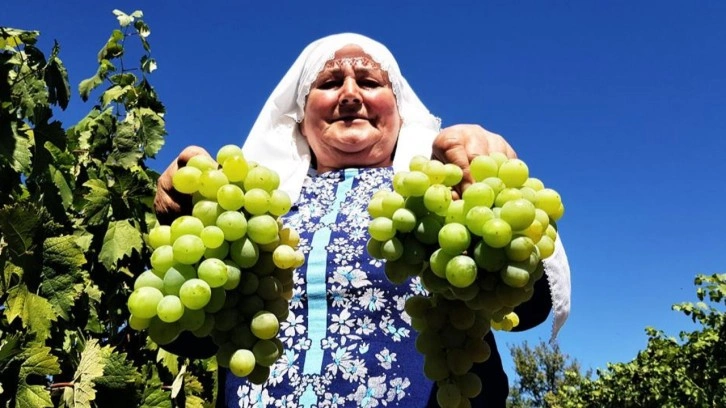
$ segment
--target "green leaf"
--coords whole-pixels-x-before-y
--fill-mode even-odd
[[[79,93],[81,97],[84,102],[88,100],[90,94],[96,87],[100,86],[103,82],[103,78],[97,74],[81,81],[79,85]]]
[[[14,275],[21,279],[24,273],[24,269],[10,262],[6,262],[3,273],[3,285],[2,290],[5,291],[11,285],[11,281]],[[5,293],[0,292],[0,296]]]
[[[150,109],[146,108],[140,109],[141,117],[141,121],[139,129],[139,136],[146,156],[153,158],[163,145],[164,143],[164,136],[166,135],[165,124],[163,118]]]
[[[13,122],[8,125],[11,135],[3,134],[0,140],[0,160],[9,164],[12,169],[19,173],[28,173],[31,171],[33,138],[34,135],[33,130],[26,125],[22,125],[19,129],[17,123]]]
[[[42,294],[47,297],[49,301],[58,315],[65,320],[70,320],[69,312],[76,303],[84,287],[83,283],[78,282],[83,276],[81,272],[77,271],[72,274],[68,273],[64,274],[56,274],[52,268],[44,267],[44,278],[41,285]]]
[[[23,354],[24,360],[21,364],[19,375],[21,381],[25,382],[27,376],[31,375],[44,376],[48,376],[58,374],[60,373],[60,367],[57,357],[51,354],[51,347],[37,346],[25,350]]]
[[[73,407],[91,407],[91,401],[95,400],[96,393],[94,386],[94,380],[103,375],[106,359],[105,354],[95,338],[86,342],[86,346],[81,354],[81,359],[76,370],[74,377],[74,386]]]
[[[133,366],[126,353],[121,353],[113,352],[109,354],[104,368],[103,375],[94,379],[95,383],[101,386],[113,389],[125,389],[141,381],[142,378],[137,369]]]
[[[45,263],[55,268],[61,267],[68,271],[75,270],[87,262],[86,258],[80,247],[76,243],[76,237],[69,235],[55,237],[50,237],[45,240],[43,244],[44,258]]]
[[[126,256],[130,256],[135,249],[139,253],[142,251],[144,243],[140,232],[127,220],[122,220],[109,223],[108,229],[104,237],[102,247],[99,255],[99,259],[108,270],[113,270],[119,260]]]
[[[0,344],[0,366],[4,365],[4,364],[15,356],[22,352],[20,341],[21,334],[15,333],[7,336]]]
[[[28,385],[24,383],[18,385],[15,408],[39,408],[54,407],[50,396],[50,392],[40,385]]]
[[[169,370],[170,373],[174,376],[178,375],[179,371],[178,356],[163,349],[159,347],[157,354],[156,361],[161,363],[165,367]]]
[[[45,81],[49,91],[49,101],[59,106],[64,110],[66,109],[70,98],[70,87],[68,79],[68,75],[64,65],[58,56],[60,51],[60,47],[57,41],[55,41],[45,72]]]
[[[111,195],[105,183],[98,179],[90,179],[82,185],[90,190],[84,196],[86,204],[83,210],[87,218],[86,222],[90,225],[99,225],[105,222],[108,218],[111,212]]]
[[[119,100],[130,90],[134,88],[130,86],[126,86],[122,87],[118,85],[115,85],[104,92],[102,96],[102,105],[103,107],[107,106],[110,102]]]
[[[16,256],[22,255],[32,251],[33,239],[37,227],[39,223],[39,218],[36,212],[33,208],[25,203],[20,202],[10,206],[6,206],[0,210],[0,231],[8,245],[8,250]]]
[[[23,282],[21,284],[10,289],[7,293],[8,297],[6,303],[5,315],[10,324],[18,317],[21,319],[23,327],[27,328],[30,333],[35,333],[41,342],[49,336],[51,323],[57,321],[57,317],[51,304],[46,299],[28,291],[27,287]]]

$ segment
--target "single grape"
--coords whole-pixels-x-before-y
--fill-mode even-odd
[[[227,158],[222,165],[222,170],[227,177],[229,181],[234,183],[243,182],[247,175],[249,170],[249,165],[243,156],[235,156]]]
[[[401,182],[403,191],[399,192],[404,196],[408,197],[413,196],[423,196],[431,183],[429,178],[423,171],[412,171],[407,173]]]
[[[202,171],[212,170],[218,168],[218,163],[214,161],[211,157],[204,155],[199,154],[192,157],[187,161],[186,167],[191,167],[196,168]]]
[[[229,369],[235,376],[240,377],[246,377],[252,372],[255,367],[256,361],[253,352],[249,350],[245,349],[239,349],[232,354],[229,363]]]
[[[135,279],[134,284],[134,290],[138,289],[142,287],[153,287],[160,290],[163,290],[163,280],[158,275],[154,274],[152,270],[147,270],[142,273]]]
[[[129,317],[128,321],[129,327],[130,327],[134,330],[139,331],[147,329],[149,327],[150,321],[152,319],[140,318],[132,314]]]
[[[279,356],[279,351],[275,343],[269,340],[259,340],[253,347],[252,351],[254,355],[257,364],[268,367],[275,363]]]
[[[211,248],[212,249],[220,247],[225,241],[224,231],[220,228],[215,225],[210,225],[205,227],[200,234],[200,238],[201,238],[204,245],[207,249]]]
[[[187,308],[195,310],[202,309],[211,300],[211,288],[205,281],[195,278],[186,281],[181,287],[179,292],[179,296],[182,302]]]
[[[202,257],[206,249],[202,240],[199,236],[186,234],[181,236],[175,240],[172,246],[173,250],[174,260],[177,262],[190,265],[199,261]]]
[[[438,243],[441,249],[449,254],[456,255],[461,253],[466,250],[471,242],[471,236],[469,231],[466,226],[458,223],[450,223],[442,226],[438,234]]]
[[[173,244],[181,235],[194,235],[199,236],[204,227],[203,221],[193,216],[184,215],[177,218],[171,223],[170,230],[170,242]]]
[[[528,282],[530,278],[528,271],[524,269],[514,265],[508,265],[507,267],[502,269],[500,275],[503,282],[512,287],[521,288],[525,286]]]
[[[202,310],[185,309],[183,314],[179,320],[179,325],[182,330],[193,331],[200,329],[204,325],[206,313]]]
[[[229,180],[222,170],[216,169],[203,171],[199,180],[199,193],[207,199],[216,200],[217,196],[217,192],[219,188],[229,183]]]
[[[381,204],[381,208],[383,212],[384,217],[391,218],[395,211],[404,207],[405,203],[404,197],[400,194],[394,191],[395,192],[387,192],[382,198]]]
[[[288,213],[292,207],[292,203],[290,198],[288,194],[282,190],[274,190],[270,195],[269,206],[268,210],[270,214],[277,217],[282,216]]]
[[[525,229],[534,221],[536,215],[535,206],[529,201],[525,199],[516,199],[514,200],[508,201],[501,207],[500,218],[508,223],[513,230],[517,231]]]
[[[489,219],[483,226],[482,231],[482,237],[485,243],[491,247],[496,248],[501,248],[506,246],[510,241],[512,237],[512,230],[510,225],[505,221],[498,218]]]
[[[217,218],[224,210],[216,201],[204,199],[201,199],[194,204],[192,210],[192,216],[198,219],[202,222],[203,226],[215,225]]]
[[[450,223],[454,222],[462,224],[466,224],[466,216],[467,212],[465,206],[464,200],[453,200],[449,205],[445,217],[445,223]]]
[[[217,163],[223,164],[228,159],[231,157],[243,157],[243,153],[241,147],[233,144],[228,144],[219,148],[215,156]]]
[[[257,215],[250,218],[247,223],[247,236],[253,241],[262,245],[274,242],[278,239],[278,225],[276,219],[269,215],[266,214],[262,215]]]
[[[281,244],[273,251],[273,261],[278,268],[285,269],[291,268],[295,265],[297,260],[295,250],[291,247],[287,245]]]
[[[431,184],[424,194],[424,206],[430,211],[437,214],[445,215],[449,205],[452,200],[452,196],[450,188],[445,186],[442,184]]]
[[[258,338],[263,340],[270,339],[276,336],[279,330],[279,325],[277,317],[271,313],[262,311],[255,314],[250,324],[250,328],[252,331]]]
[[[269,193],[263,189],[259,188],[254,188],[252,189],[246,190],[245,197],[245,202],[244,209],[248,212],[253,215],[259,215],[267,213],[270,207],[270,203],[271,197]]]
[[[228,279],[227,270],[227,265],[221,260],[212,258],[201,261],[197,268],[197,272],[198,278],[203,280],[212,288],[217,288],[225,285]]]
[[[556,218],[552,215],[559,212],[560,208],[559,208],[562,203],[560,195],[554,190],[549,188],[545,188],[536,192],[537,198],[536,207],[541,209],[545,211],[552,219]]]
[[[472,284],[475,280],[477,276],[477,267],[475,261],[470,257],[466,255],[457,255],[448,262],[446,268],[446,278],[452,286],[463,288]]]
[[[520,187],[525,183],[529,176],[529,171],[528,167],[524,161],[514,158],[516,159],[509,159],[500,165],[497,176],[504,182],[507,187],[512,188],[516,188]]]
[[[194,167],[186,166],[178,169],[172,176],[172,184],[175,190],[184,194],[192,194],[198,191],[199,188],[202,171]]]
[[[372,238],[382,242],[389,240],[395,236],[396,232],[393,222],[390,218],[383,217],[379,217],[374,219],[369,223],[368,230]]]
[[[422,170],[429,178],[431,184],[442,184],[446,176],[446,168],[442,162],[434,159],[431,159],[425,163]]]
[[[465,203],[465,208],[470,209],[476,206],[481,206],[489,208],[493,205],[495,198],[495,192],[489,184],[482,182],[472,183],[463,193],[462,198]]]
[[[151,255],[150,259],[150,263],[152,267],[152,271],[158,276],[163,277],[166,272],[174,263],[174,256],[173,247],[170,245],[162,245],[154,250]]]
[[[179,336],[181,329],[178,322],[167,323],[156,317],[150,321],[148,329],[148,334],[152,341],[159,345],[165,345],[171,343]]]
[[[279,187],[279,175],[267,167],[257,165],[256,167],[249,169],[248,173],[244,180],[244,185],[245,191],[249,191],[253,189],[258,188],[270,193]]]
[[[480,155],[475,157],[471,161],[469,170],[473,179],[477,182],[482,181],[489,177],[496,177],[498,170],[498,165],[497,161],[493,158],[487,155]]]
[[[414,155],[409,162],[409,170],[414,171],[423,171],[424,167],[428,163],[430,159],[427,157],[423,155]]]
[[[245,201],[244,192],[239,186],[232,184],[227,184],[220,187],[217,191],[216,199],[219,205],[225,210],[238,210],[243,207]]]
[[[445,175],[444,179],[441,183],[448,187],[452,187],[460,183],[463,178],[463,170],[455,164],[450,163],[446,163],[444,166]]]
[[[260,257],[259,249],[256,243],[255,243],[247,237],[244,237],[233,242],[230,247],[229,255],[234,262],[242,268],[249,268],[255,265]]]
[[[473,206],[466,213],[464,223],[473,235],[482,236],[484,224],[491,219],[495,218],[493,211],[488,206]]]
[[[248,222],[243,213],[236,211],[225,211],[219,215],[216,221],[216,226],[220,228],[224,235],[224,239],[228,241],[234,241],[240,239],[247,233],[248,227]]]
[[[394,237],[384,242],[383,242],[380,248],[383,259],[390,261],[394,261],[398,259],[403,255],[404,249],[403,245],[399,239]]]
[[[171,245],[171,227],[168,225],[157,225],[149,231],[148,238],[148,244],[154,249],[164,245]]]
[[[159,289],[151,287],[142,287],[132,292],[127,301],[127,306],[130,313],[141,319],[149,319],[157,315],[157,306],[163,297],[162,293]]]
[[[184,313],[184,307],[181,301],[177,296],[171,295],[165,295],[159,302],[157,306],[157,315],[160,320],[167,323],[171,323],[179,320]]]

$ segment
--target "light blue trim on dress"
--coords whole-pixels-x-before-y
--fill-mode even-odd
[[[344,180],[338,184],[334,203],[329,207],[330,211],[320,219],[321,228],[314,234],[311,244],[312,249],[308,255],[306,278],[308,302],[308,337],[311,341],[310,349],[306,353],[303,369],[303,375],[310,375],[321,374],[324,354],[322,347],[322,341],[326,338],[328,324],[327,319],[327,298],[326,275],[328,253],[326,249],[330,242],[331,232],[329,225],[334,224],[346,194],[351,190],[355,176],[359,173],[357,169],[345,169],[344,174]],[[312,389],[312,384],[309,384],[301,397],[299,402],[302,407],[310,407],[317,404],[317,397]]]

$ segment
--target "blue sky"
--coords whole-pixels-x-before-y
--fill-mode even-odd
[[[91,109],[76,94],[78,82],[96,71],[95,55],[117,23],[111,11],[142,9],[152,32],[149,40],[159,68],[150,78],[167,107],[167,142],[153,167],[161,172],[184,145],[199,144],[213,151],[226,143],[241,143],[267,96],[306,43],[324,35],[346,31],[363,33],[385,43],[396,56],[405,76],[431,111],[442,118],[445,125],[474,122],[505,136],[529,165],[532,174],[560,192],[567,208],[559,227],[572,266],[573,312],[559,336],[561,349],[591,369],[631,359],[646,345],[645,326],[654,326],[670,334],[693,329],[691,322],[669,308],[675,302],[694,300],[693,277],[699,273],[724,272],[726,263],[724,194],[726,139],[726,3],[717,1],[469,1],[426,2],[418,1],[323,2],[75,1],[15,1],[4,5],[0,25],[41,31],[41,47],[49,52],[53,39],[59,40],[74,92],[70,109],[59,116],[68,127]],[[549,338],[550,322],[523,334],[500,333],[498,339],[507,370],[513,372],[506,345]]]

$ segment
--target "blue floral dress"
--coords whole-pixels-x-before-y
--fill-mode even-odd
[[[294,272],[295,287],[288,318],[281,325],[279,336],[285,346],[285,352],[272,367],[267,382],[262,385],[254,385],[228,372],[225,390],[227,407],[427,407],[433,383],[423,375],[423,359],[414,346],[416,332],[411,328],[409,316],[404,312],[405,298],[425,292],[417,277],[407,285],[394,286],[385,278],[383,262],[372,258],[366,252],[368,217],[367,206],[373,193],[382,188],[391,189],[392,168],[341,169],[309,177],[304,186],[299,200],[284,221],[301,234],[300,248],[306,255],[307,263]]]

